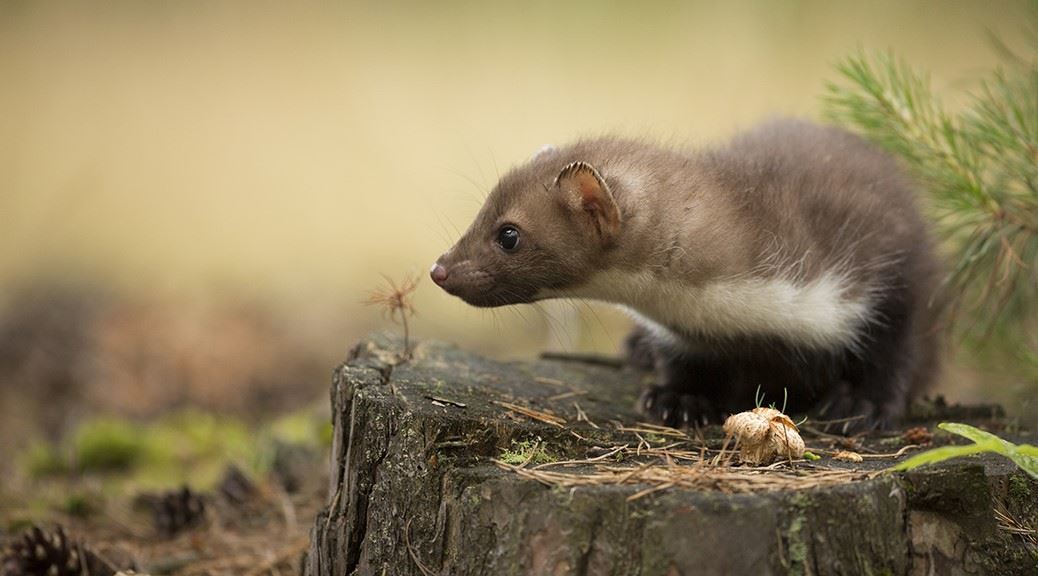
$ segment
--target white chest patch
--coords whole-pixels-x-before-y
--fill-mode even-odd
[[[684,283],[659,279],[648,273],[610,271],[597,274],[588,282],[571,293],[558,295],[602,300],[631,308],[638,314],[657,323],[681,328],[689,332],[715,336],[777,336],[796,343],[818,348],[831,348],[855,344],[862,325],[869,319],[870,307],[867,297],[851,298],[847,296],[847,281],[839,275],[825,274],[809,282],[797,283],[788,279],[735,278],[720,280],[700,287],[691,287]]]

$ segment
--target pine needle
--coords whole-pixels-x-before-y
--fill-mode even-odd
[[[562,428],[566,423],[565,419],[550,413],[537,410],[531,408],[508,402],[495,400],[493,403],[530,418],[556,427]]]

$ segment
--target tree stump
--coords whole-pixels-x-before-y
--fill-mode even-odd
[[[317,518],[305,564],[308,575],[623,575],[662,576],[706,574],[1038,574],[1038,483],[998,456],[965,458],[901,475],[875,473],[905,455],[870,458],[856,464],[829,458],[796,464],[783,463],[763,472],[736,465],[718,426],[689,435],[643,425],[634,407],[645,375],[598,357],[498,363],[442,343],[421,342],[410,361],[398,362],[401,341],[377,335],[357,346],[334,376],[331,392],[334,432],[328,506]],[[895,453],[904,445],[897,435],[866,440],[860,452]],[[667,467],[683,474],[671,485],[648,477]],[[804,434],[809,448],[820,451],[835,439]],[[822,473],[847,477],[806,488]],[[758,484],[739,484],[745,476]]]

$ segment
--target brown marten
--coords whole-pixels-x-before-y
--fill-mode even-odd
[[[902,416],[908,399],[931,381],[937,369],[934,292],[939,271],[930,234],[917,206],[916,189],[893,158],[856,136],[835,128],[788,120],[769,123],[737,136],[722,147],[697,151],[675,150],[637,141],[610,137],[581,140],[563,147],[545,149],[501,178],[465,235],[432,266],[431,279],[448,292],[475,306],[501,306],[557,298],[582,298],[609,302],[628,309],[638,325],[626,342],[632,363],[658,372],[657,384],[642,394],[642,410],[670,426],[719,421],[726,414],[751,408],[758,389],[771,400],[788,395],[790,411],[810,411],[824,419],[851,419],[846,431],[893,425]]]

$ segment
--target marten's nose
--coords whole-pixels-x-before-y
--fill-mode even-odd
[[[442,285],[447,280],[448,276],[448,272],[446,268],[437,262],[432,267],[430,271],[430,275],[432,280],[438,285]]]

